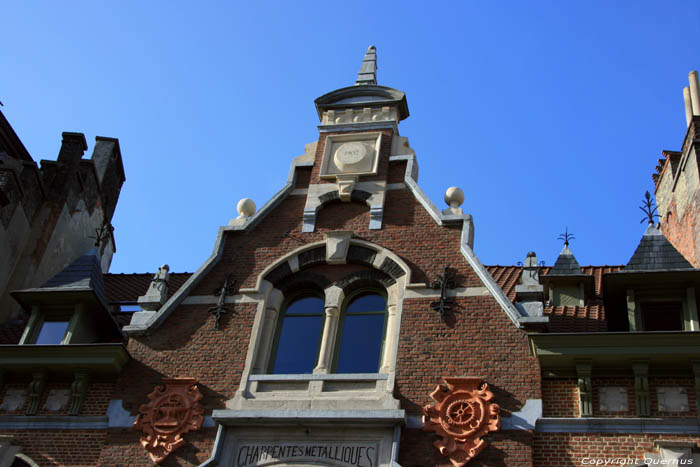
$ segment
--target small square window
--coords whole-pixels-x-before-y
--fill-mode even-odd
[[[42,325],[35,341],[35,345],[60,345],[64,338],[69,324],[68,320],[62,321],[53,321],[45,320]]]

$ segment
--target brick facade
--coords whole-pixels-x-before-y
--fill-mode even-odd
[[[57,364],[48,372],[36,415],[26,415],[27,403],[13,411],[0,410],[0,451],[14,445],[41,465],[153,465],[144,445],[145,434],[132,427],[154,389],[170,378],[193,378],[202,397],[204,425],[183,434],[184,444],[165,457],[162,466],[194,466],[212,460],[220,465],[252,465],[234,453],[263,446],[264,454],[248,456],[263,460],[270,450],[282,460],[273,465],[331,465],[321,458],[292,459],[304,443],[319,444],[307,452],[318,453],[332,449],[362,449],[370,465],[419,467],[455,465],[434,446],[436,435],[421,430],[424,407],[439,398],[443,378],[474,377],[485,380],[499,408],[500,429],[483,436],[486,445],[468,465],[477,466],[586,466],[586,459],[644,459],[649,453],[660,454],[660,442],[686,442],[698,452],[700,434],[697,424],[700,354],[691,341],[694,329],[654,333],[621,333],[611,338],[609,323],[627,320],[627,310],[611,304],[604,295],[623,297],[615,284],[625,266],[580,268],[574,276],[593,276],[584,307],[557,307],[542,298],[540,312],[533,306],[540,282],[523,291],[523,267],[483,267],[471,249],[471,217],[454,206],[444,212],[436,209],[417,187],[415,157],[406,140],[399,137],[395,127],[408,113],[403,92],[369,85],[336,90],[315,101],[323,122],[317,144],[306,146],[309,153],[296,161],[287,191],[249,219],[240,217],[221,229],[215,253],[197,273],[175,275],[159,309],[120,314],[119,303],[134,303],[148,290],[151,278],[112,274],[104,279],[108,306],[123,327],[126,356],[122,365],[116,359],[96,364],[83,354],[71,358],[100,368],[91,375],[78,416],[69,415],[69,406],[54,411],[44,407],[49,393],[79,391],[78,365]],[[349,296],[365,287],[386,299],[379,371],[344,375],[333,370]],[[272,374],[268,370],[289,300],[299,291],[312,290],[324,298],[317,364],[313,373]],[[345,173],[322,178],[322,161],[328,137],[381,132],[376,175]],[[467,424],[489,411],[464,398],[456,416],[447,405],[439,420],[455,438],[468,431]],[[172,398],[152,412],[154,432],[182,428],[186,404]],[[11,391],[39,385],[29,362],[1,374],[0,401]],[[660,412],[657,389],[664,387],[683,389],[688,401],[688,411]],[[620,387],[627,389],[627,411],[600,411],[601,388]],[[343,183],[366,183],[367,190],[340,201]],[[660,273],[640,269],[636,288],[654,284]],[[449,270],[455,273],[453,286],[442,298],[439,281]],[[684,288],[700,284],[693,269],[681,271]],[[638,416],[637,395],[648,394],[649,416]],[[358,107],[357,94],[368,88],[374,93],[366,108]],[[438,313],[440,299],[448,299],[449,309],[442,319]],[[672,242],[686,244],[685,234],[669,234]],[[227,307],[217,324],[211,310]],[[104,341],[85,344],[97,354]],[[633,338],[625,349],[614,341]],[[330,119],[347,111],[353,119]],[[675,340],[687,343],[673,354]],[[234,282],[233,289],[221,293],[221,286]],[[497,429],[496,412],[487,414]],[[393,112],[398,120],[381,120]],[[334,465],[351,465],[341,457]],[[692,299],[683,303],[690,314]]]

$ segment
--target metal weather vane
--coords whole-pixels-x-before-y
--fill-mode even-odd
[[[568,232],[568,226],[566,226],[565,231],[564,233],[559,235],[556,239],[563,240],[565,244],[563,245],[568,246],[570,241],[575,239],[575,236],[571,233]]]
[[[225,299],[227,295],[233,295],[236,282],[234,279],[231,283],[231,274],[228,274],[222,287],[218,288],[213,291],[213,295],[218,295],[219,297],[217,305],[208,309],[208,313],[215,315],[214,329],[219,330],[219,322],[221,315],[230,311],[228,307],[225,306]]]
[[[654,206],[654,202],[648,190],[645,193],[645,198],[643,206],[638,207],[645,213],[645,217],[639,222],[642,223],[646,221],[650,224],[654,224],[654,217],[658,218],[659,217],[656,206]]]
[[[440,289],[440,297],[438,301],[432,302],[430,303],[430,307],[434,310],[439,312],[440,320],[444,321],[445,313],[451,310],[454,303],[454,298],[447,297],[447,289],[451,290],[456,288],[455,271],[451,271],[448,266],[445,265],[442,276],[437,279],[432,285],[432,289]]]

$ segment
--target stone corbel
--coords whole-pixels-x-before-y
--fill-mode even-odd
[[[32,380],[28,387],[29,399],[29,403],[26,411],[26,415],[36,415],[42,395],[46,385],[46,372],[42,370],[43,371],[37,371],[32,373]]]
[[[632,363],[635,380],[635,392],[637,415],[641,417],[646,417],[650,416],[650,403],[648,379],[648,362],[644,361],[637,361]]]
[[[350,202],[352,193],[358,180],[358,176],[346,175],[336,175],[336,181],[338,188],[338,192],[341,202]]]
[[[369,229],[375,230],[376,229],[381,229],[382,225],[384,205],[372,205],[370,208],[370,222]]]
[[[593,415],[592,405],[592,384],[591,377],[592,367],[590,361],[580,361],[576,363],[576,367],[578,382],[580,417],[589,417]]]
[[[71,406],[69,411],[69,415],[77,416],[80,412],[83,403],[87,394],[89,379],[89,373],[85,370],[74,372],[74,380],[71,386]]]
[[[325,233],[326,241],[326,262],[329,264],[346,264],[346,259],[350,244],[350,240],[352,236],[352,231],[331,231]]]

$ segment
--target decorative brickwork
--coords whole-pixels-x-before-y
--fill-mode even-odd
[[[486,444],[482,437],[490,431],[497,431],[500,427],[499,406],[492,402],[494,395],[488,388],[487,384],[480,378],[444,378],[447,385],[447,392],[439,384],[429,396],[435,400],[436,404],[424,407],[425,420],[424,431],[434,432],[442,438],[434,443],[442,455],[447,456],[455,467],[461,467],[465,465],[485,448]]]

